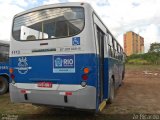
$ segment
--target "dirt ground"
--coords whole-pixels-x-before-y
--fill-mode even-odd
[[[117,94],[115,100],[113,104],[109,106],[109,109],[106,108],[103,112],[106,113],[124,114],[125,113],[137,113],[156,114],[160,114],[160,66],[133,66],[129,65],[126,67],[126,71],[125,80],[123,81],[123,85],[117,90]]]
[[[44,120],[42,119],[50,120],[54,119],[77,120],[81,119],[86,120],[95,119],[93,120],[99,119],[103,120],[106,119],[110,120],[125,119],[127,120],[132,119],[137,119],[135,120],[141,119],[143,120],[148,119],[152,120],[153,118],[157,120],[160,120],[160,107],[160,66],[148,66],[140,65],[142,66],[127,65],[126,68],[126,73],[125,78],[121,87],[117,90],[115,99],[113,104],[109,105],[107,105],[105,109],[100,113],[95,115],[84,111],[65,110],[42,107],[33,106],[30,104],[15,104],[11,103],[9,98],[9,94],[7,94],[0,96],[0,119],[5,120],[7,120],[7,118],[10,118],[14,120],[19,120],[23,119],[30,120]]]

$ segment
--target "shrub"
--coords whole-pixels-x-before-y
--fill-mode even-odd
[[[153,52],[151,53],[150,51],[149,53],[141,54],[134,54],[128,57],[127,58],[126,62],[130,64],[148,64],[146,65],[151,64],[156,64],[156,65],[160,64],[160,52]]]

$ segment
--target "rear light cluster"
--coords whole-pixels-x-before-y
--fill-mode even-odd
[[[87,80],[88,78],[89,77],[85,74],[83,74],[82,77],[83,80]]]
[[[83,69],[83,73],[84,73],[82,76],[82,80],[84,81],[81,82],[81,86],[84,87],[87,85],[88,75],[88,74],[90,71],[90,69],[86,67],[86,68]]]
[[[26,94],[26,90],[22,89],[20,92],[23,94]]]
[[[14,74],[12,74],[10,75],[13,80],[15,78]]]
[[[12,78],[12,83],[15,83],[15,79],[14,81],[15,75],[13,74],[14,70],[15,69],[11,68],[9,69],[11,80]]]

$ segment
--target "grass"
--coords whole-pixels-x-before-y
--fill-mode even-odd
[[[154,65],[152,64],[160,65],[160,52],[148,52],[150,53],[140,54],[134,54],[130,56],[127,57],[127,63],[134,64],[138,64],[136,65],[143,64],[145,65],[146,64],[150,64]]]
[[[136,59],[132,59],[128,60],[127,64],[128,63],[129,64],[142,65],[150,65],[151,63],[146,60],[145,60],[138,58]]]
[[[39,108],[35,106],[30,105],[32,104],[28,104],[18,103],[19,104],[15,103],[11,103],[10,98],[8,93],[4,95],[1,95],[0,98],[0,104],[1,102],[0,107],[0,113],[3,114],[12,114],[10,113],[15,114],[29,114],[36,113],[36,110]]]
[[[138,70],[136,69],[141,70],[151,70],[160,71],[160,65],[140,65],[130,64],[126,64],[126,70]]]

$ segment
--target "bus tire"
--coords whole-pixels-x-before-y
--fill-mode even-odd
[[[121,87],[123,83],[123,73],[122,71],[122,75],[120,80],[119,87]]]
[[[7,92],[9,87],[8,81],[7,78],[6,78],[2,76],[0,76],[0,95],[1,95]]]
[[[115,96],[115,86],[113,78],[111,78],[110,83],[110,89],[109,100],[108,101],[110,104],[114,102],[113,101]]]
[[[122,73],[122,80],[124,80],[125,74],[124,70]]]

